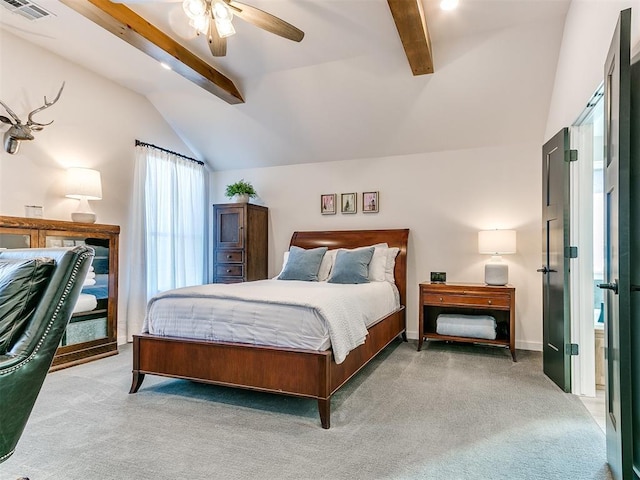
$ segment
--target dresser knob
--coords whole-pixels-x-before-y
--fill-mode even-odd
[[[442,302],[443,300],[442,296],[441,298],[440,296],[439,301]]]
[[[226,272],[227,273],[231,273],[231,269],[227,269]]]
[[[227,255],[227,259],[231,259],[233,257],[231,255]]]
[[[491,305],[492,304],[492,300],[488,300],[488,304]]]

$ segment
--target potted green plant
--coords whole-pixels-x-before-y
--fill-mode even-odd
[[[242,179],[232,184],[227,185],[225,193],[228,198],[235,198],[235,201],[239,203],[247,203],[250,198],[254,198],[257,194],[254,188],[250,182],[245,181]]]

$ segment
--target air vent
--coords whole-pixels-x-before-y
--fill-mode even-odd
[[[0,4],[12,12],[20,15],[29,20],[37,20],[51,16],[53,14],[40,6],[28,0],[0,0]]]

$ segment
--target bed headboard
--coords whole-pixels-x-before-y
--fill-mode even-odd
[[[397,247],[401,250],[396,258],[394,275],[396,285],[399,291],[401,304],[406,306],[407,264],[407,248],[409,229],[390,229],[388,230],[355,230],[333,231],[302,231],[294,232],[291,239],[290,245],[307,249],[324,246],[330,249],[343,248],[354,248],[386,242],[391,247]]]

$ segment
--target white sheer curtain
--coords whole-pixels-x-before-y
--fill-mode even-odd
[[[136,146],[136,158],[130,239],[131,260],[129,264],[129,294],[127,311],[128,339],[141,331],[148,300],[157,293],[175,288],[205,283],[206,172],[203,166],[197,163],[152,147]]]

